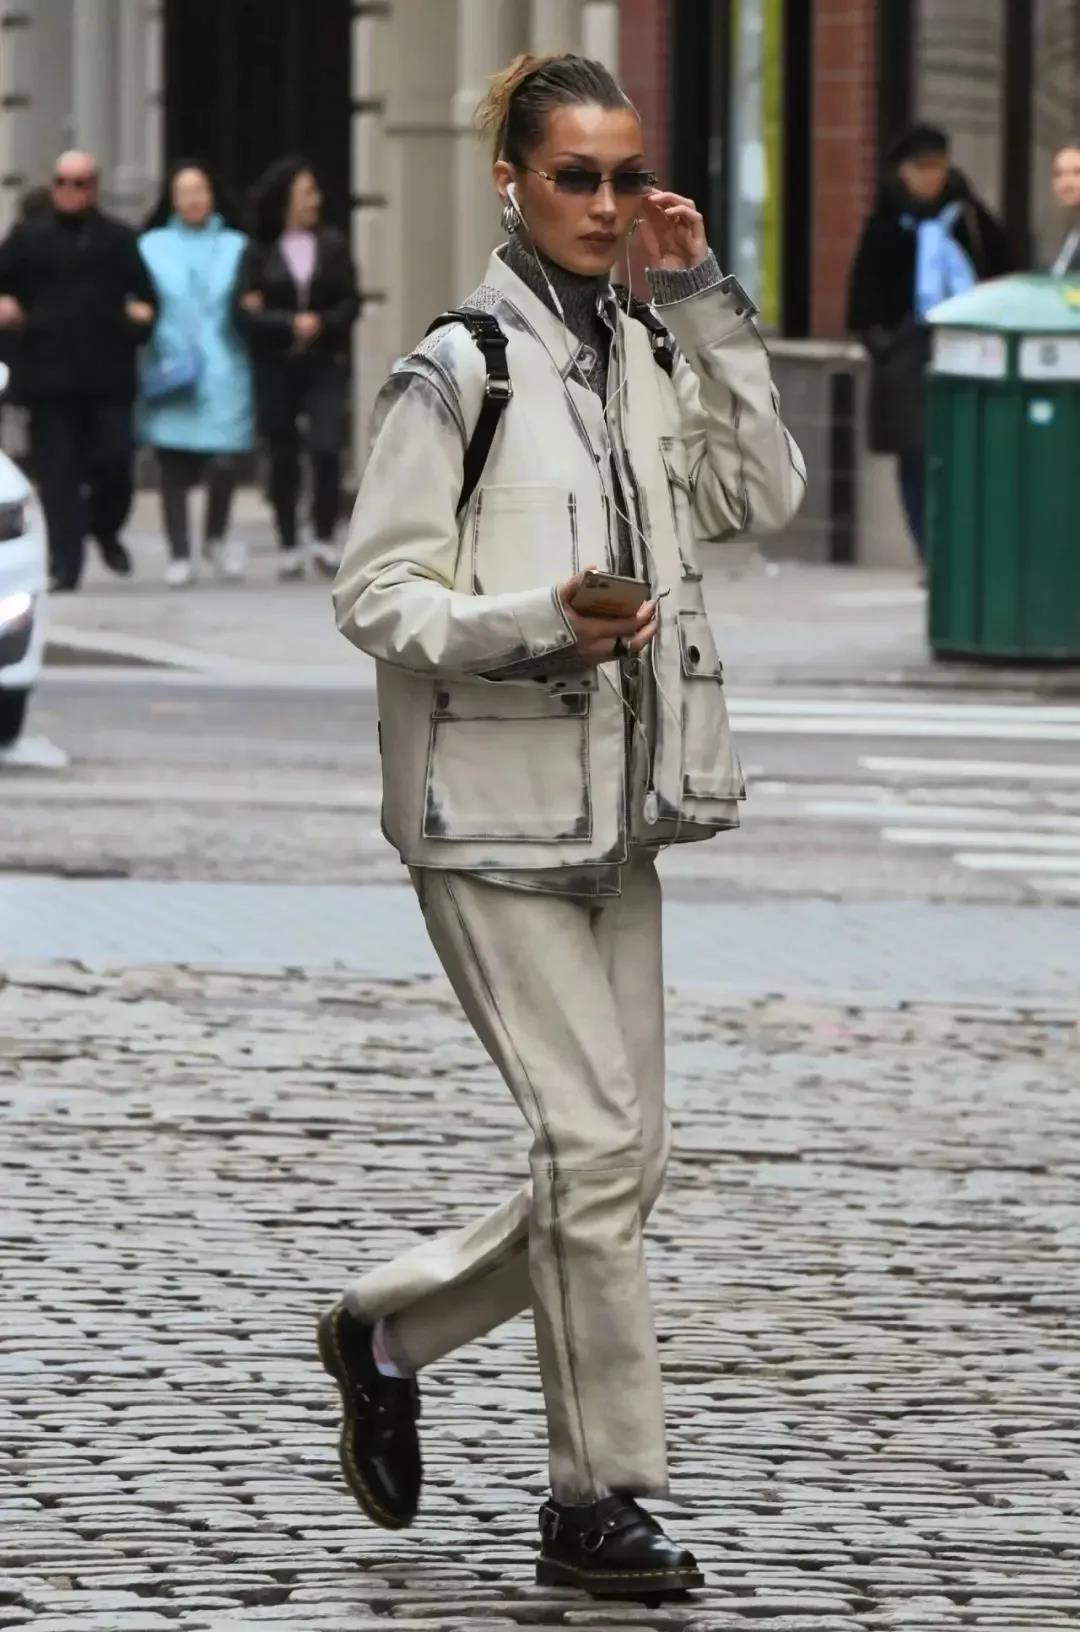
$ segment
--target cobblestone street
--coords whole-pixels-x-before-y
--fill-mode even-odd
[[[501,1195],[524,1170],[524,1140],[511,1105],[440,981],[165,969],[100,974],[54,963],[11,965],[0,993],[0,1234],[3,1244],[0,1625],[44,1632],[197,1632],[258,1626],[348,1632],[379,1628],[570,1627],[932,1632],[1074,1628],[1080,1616],[1080,1062],[1073,1013],[673,996],[670,1024],[672,1096],[681,1142],[650,1238],[672,1426],[676,1500],[656,1507],[702,1559],[709,1586],[681,1604],[606,1606],[531,1585],[536,1511],[545,1487],[540,1400],[528,1323],[520,1322],[425,1375],[423,1437],[429,1480],[420,1524],[396,1536],[360,1518],[336,1471],[337,1395],[315,1360],[313,1319],[349,1275]]]

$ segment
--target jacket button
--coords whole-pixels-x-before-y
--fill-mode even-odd
[[[701,656],[700,649],[695,645],[690,645],[687,654],[691,664],[695,666],[700,662]]]
[[[436,696],[436,707],[441,711],[445,710],[449,707],[450,701],[450,694],[445,691],[439,691]]]

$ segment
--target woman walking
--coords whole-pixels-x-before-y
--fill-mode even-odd
[[[1067,144],[1055,153],[1053,163],[1053,187],[1056,199],[1062,207],[1065,220],[1065,236],[1050,269],[1055,276],[1080,275],[1080,141]]]
[[[246,546],[228,532],[239,457],[253,446],[252,383],[248,349],[233,320],[238,272],[247,239],[227,225],[215,206],[215,188],[206,169],[186,159],[171,167],[162,198],[139,242],[158,295],[158,318],[144,364],[136,421],[139,438],[155,450],[159,469],[164,526],[170,555],[165,577],[171,588],[183,588],[196,574],[190,535],[188,490],[205,482],[206,496],[203,555],[227,577],[240,580],[245,572]]]
[[[362,1509],[384,1527],[409,1525],[421,1496],[417,1372],[532,1305],[548,1427],[552,1494],[541,1511],[540,1582],[576,1585],[598,1595],[651,1595],[700,1585],[698,1565],[638,1503],[669,1489],[661,1376],[643,1257],[642,1224],[659,1195],[671,1140],[665,1098],[658,848],[735,828],[744,785],[729,735],[719,659],[703,605],[696,539],[783,526],[797,509],[805,486],[801,457],[782,425],[750,297],[716,267],[694,202],[655,188],[636,110],[602,64],[567,55],[519,58],[494,82],[480,115],[495,144],[494,178],[508,235],[464,309],[399,364],[379,396],[375,434],[334,595],[341,632],[377,660],[384,780],[384,829],[410,869],[433,944],[465,1011],[532,1129],[531,1181],[486,1217],[360,1276],[320,1322],[320,1354],[343,1394],[342,1469]],[[609,282],[640,222],[656,309],[631,309]],[[645,583],[643,605],[625,588],[585,583],[589,565]],[[491,435],[491,401],[505,404],[482,470],[476,438]]]
[[[355,270],[345,235],[320,223],[322,196],[311,167],[301,158],[284,158],[269,167],[254,191],[254,236],[243,265],[240,315],[251,336],[255,366],[258,420],[270,463],[270,491],[281,554],[279,574],[286,579],[304,576],[305,555],[298,546],[297,515],[301,478],[301,419],[311,471],[313,540],[310,555],[315,567],[332,577],[341,559],[334,540],[340,510],[341,456],[346,441],[349,338],[360,304]]]

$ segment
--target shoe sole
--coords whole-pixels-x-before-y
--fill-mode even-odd
[[[342,1402],[343,1422],[339,1442],[339,1458],[344,1478],[356,1501],[367,1517],[379,1527],[392,1530],[409,1528],[416,1515],[394,1515],[382,1505],[369,1489],[353,1457],[351,1435],[356,1418],[351,1389],[346,1380],[344,1363],[337,1344],[334,1319],[335,1311],[331,1310],[320,1318],[318,1324],[318,1349],[322,1366],[338,1386]]]
[[[665,1570],[617,1573],[613,1572],[590,1572],[553,1560],[539,1559],[536,1568],[536,1584],[544,1586],[564,1586],[582,1588],[594,1597],[642,1598],[663,1596],[704,1587],[705,1577],[699,1570]]]

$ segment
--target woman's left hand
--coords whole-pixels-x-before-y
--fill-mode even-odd
[[[703,217],[692,200],[673,193],[657,190],[643,197],[644,210],[638,221],[650,266],[664,270],[689,270],[703,263],[709,252]]]

